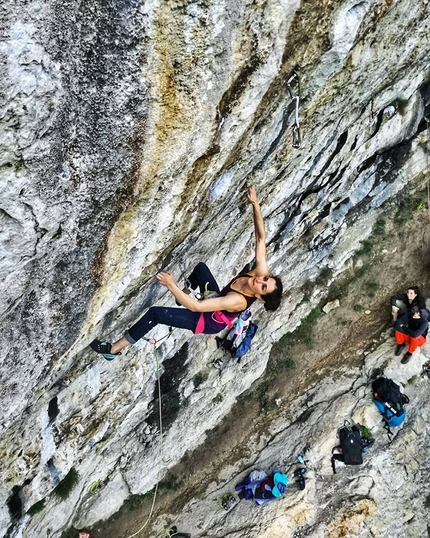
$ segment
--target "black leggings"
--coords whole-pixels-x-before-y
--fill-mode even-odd
[[[181,308],[174,308],[154,306],[149,309],[142,318],[123,335],[132,345],[144,336],[153,328],[159,324],[195,331],[200,316],[200,312],[193,312],[187,309]],[[199,288],[201,295],[207,290],[220,292],[218,284],[205,263],[200,262],[193,270],[188,279],[193,290]],[[224,327],[222,327],[218,330],[206,325],[204,333],[209,334],[215,334]]]
[[[193,290],[199,288],[201,295],[207,290],[215,292],[218,294],[220,293],[220,289],[215,279],[206,264],[200,261],[195,267],[190,275],[188,279],[190,283]]]

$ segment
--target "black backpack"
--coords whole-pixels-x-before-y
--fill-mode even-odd
[[[338,433],[340,441],[340,447],[335,447],[333,451],[337,448],[341,450],[340,454],[332,454],[332,464],[333,472],[336,473],[335,464],[335,460],[341,461],[347,465],[359,465],[363,463],[362,453],[363,451],[363,444],[361,436],[360,429],[357,425],[352,425],[347,421],[345,421],[344,426],[339,429]]]
[[[404,405],[410,401],[407,395],[401,393],[400,388],[392,379],[381,377],[372,382],[373,399],[374,403],[383,416],[384,426],[391,441],[392,433],[389,427],[398,426],[405,420],[406,412]]]

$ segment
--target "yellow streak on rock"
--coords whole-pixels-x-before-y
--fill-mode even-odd
[[[195,103],[193,96],[193,87],[189,87],[182,72],[182,80],[178,80],[179,75],[175,71],[171,59],[179,56],[186,46],[183,41],[183,21],[175,15],[171,5],[161,4],[155,23],[154,44],[153,54],[149,61],[149,66],[145,74],[150,80],[149,111],[147,121],[147,139],[142,157],[142,163],[135,188],[134,203],[122,212],[112,230],[108,242],[108,247],[104,265],[103,284],[94,297],[92,311],[96,311],[105,298],[109,296],[110,289],[124,274],[127,269],[126,264],[128,251],[135,246],[132,236],[136,229],[142,227],[142,222],[137,225],[136,220],[141,213],[139,207],[153,208],[157,206],[156,197],[162,174],[166,172],[169,166],[169,155],[186,156],[189,138],[194,119]]]
[[[109,237],[106,254],[104,260],[105,261],[102,285],[96,291],[92,299],[85,326],[82,331],[86,333],[90,331],[103,304],[111,299],[111,291],[113,287],[123,276],[127,269],[127,259],[126,255],[129,241],[135,230],[134,217],[135,219],[135,208],[132,207],[123,212],[120,220],[117,221]]]
[[[295,529],[299,526],[307,524],[311,522],[315,512],[315,506],[307,500],[303,499],[290,505],[291,499],[278,500],[278,509],[276,515],[271,524],[259,538],[287,538],[292,535]]]
[[[361,523],[370,516],[374,515],[377,511],[377,507],[375,503],[368,499],[363,499],[353,508],[345,512],[340,518],[340,519],[332,523],[327,526],[327,538],[341,538],[349,536],[351,534],[358,532]]]

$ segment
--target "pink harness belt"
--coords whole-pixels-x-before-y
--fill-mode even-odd
[[[222,311],[216,311],[212,313],[212,319],[218,323],[224,323],[228,328],[232,328],[233,324],[231,318],[227,317]],[[199,334],[204,333],[205,328],[205,324],[204,313],[201,313],[195,330],[193,334]]]

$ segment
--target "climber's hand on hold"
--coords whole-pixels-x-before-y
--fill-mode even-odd
[[[166,287],[170,290],[171,289],[175,286],[175,282],[174,282],[172,273],[168,272],[161,272],[156,275],[156,279],[157,279],[159,283]]]
[[[247,197],[249,203],[253,205],[258,204],[258,200],[256,192],[255,186],[252,186],[248,188]]]

